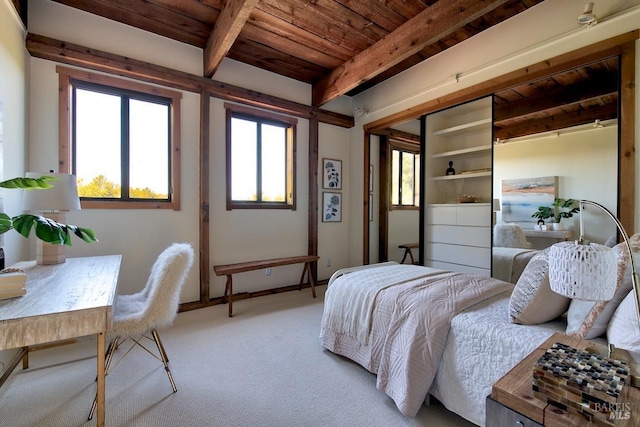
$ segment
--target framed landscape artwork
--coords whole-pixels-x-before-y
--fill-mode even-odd
[[[537,220],[531,216],[537,210],[539,206],[552,206],[553,202],[557,195],[557,176],[548,176],[546,177],[511,179],[506,179],[502,181],[502,219],[506,222],[536,222]]]

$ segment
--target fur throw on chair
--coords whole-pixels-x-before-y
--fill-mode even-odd
[[[164,250],[158,257],[151,269],[150,275],[144,289],[134,295],[118,295],[115,306],[113,328],[109,332],[109,336],[132,337],[140,336],[154,329],[160,329],[171,325],[177,314],[180,292],[194,261],[194,252],[190,244],[183,243],[174,243]]]
[[[494,225],[494,246],[517,248],[531,248],[531,243],[527,241],[526,237],[523,230],[519,225],[512,223],[502,223]]]

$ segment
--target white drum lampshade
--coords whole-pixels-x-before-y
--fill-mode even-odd
[[[552,246],[549,253],[549,280],[551,289],[555,292],[573,299],[595,301],[607,301],[613,298],[617,283],[617,262],[615,254],[611,248],[598,244],[585,244],[570,242],[561,242]]]
[[[66,223],[66,211],[81,209],[77,188],[76,178],[74,175],[49,172],[26,172],[26,178],[40,178],[44,176],[49,176],[57,179],[48,181],[53,187],[46,189],[33,189],[24,191],[22,208],[26,211],[41,212],[43,216],[62,224]],[[54,245],[37,239],[37,263],[43,265],[59,264],[66,261],[66,253],[64,245]]]

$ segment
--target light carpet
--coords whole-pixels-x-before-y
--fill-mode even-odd
[[[313,300],[309,289],[238,301],[234,305],[234,318],[228,318],[226,304],[179,314],[173,326],[159,332],[170,358],[170,367],[179,390],[174,395],[161,363],[136,347],[106,378],[106,426],[425,426],[452,427],[473,425],[446,410],[437,402],[422,407],[416,418],[405,418],[397,409],[393,401],[375,387],[376,377],[357,364],[324,350],[319,343],[319,330],[325,286],[317,287],[318,298]],[[30,368],[23,371],[20,365],[0,389],[0,426],[64,426],[95,425],[86,420],[95,392],[95,339],[87,339],[80,343],[30,353]]]

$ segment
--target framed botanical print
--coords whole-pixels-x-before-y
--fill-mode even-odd
[[[323,175],[323,188],[328,189],[337,190],[342,189],[342,161],[333,159],[328,159],[324,158],[323,161],[323,167],[322,171]]]
[[[342,193],[327,192],[323,192],[322,219],[323,222],[341,222],[342,200]]]

